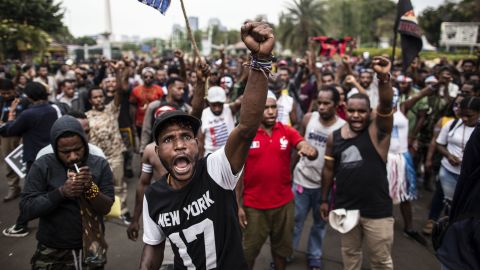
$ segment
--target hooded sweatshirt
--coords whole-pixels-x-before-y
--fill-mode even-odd
[[[101,157],[89,154],[86,136],[78,120],[70,116],[63,116],[54,123],[51,129],[50,137],[54,152],[41,157],[34,162],[26,178],[24,190],[20,204],[21,209],[29,220],[39,218],[39,225],[36,237],[39,243],[51,248],[64,249],[77,249],[82,248],[82,222],[80,212],[79,200],[63,197],[59,189],[64,184],[67,179],[67,168],[58,156],[57,142],[60,136],[68,131],[79,135],[85,146],[85,155],[79,167],[84,166],[88,166],[92,175],[93,181],[99,186],[100,192],[114,200],[113,176],[107,161]],[[103,227],[103,217],[99,215],[99,219],[102,220]]]

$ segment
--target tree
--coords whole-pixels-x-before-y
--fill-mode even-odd
[[[82,37],[75,38],[73,41],[74,44],[83,46],[85,44],[90,45],[88,46],[96,45],[96,40],[89,36],[80,36]]]
[[[436,8],[428,8],[423,11],[419,17],[419,24],[428,41],[435,46],[439,46],[439,42],[441,34],[441,26],[442,22],[465,22],[480,21],[480,7],[476,0],[464,0],[457,4],[457,3],[448,0],[444,3]]]
[[[66,37],[71,36],[62,23],[63,11],[61,8],[61,3],[54,4],[52,0],[2,0],[0,3],[0,15],[1,20],[0,41],[1,47],[0,58],[9,57],[23,57],[28,53],[41,52],[45,50],[50,42],[52,37],[57,34],[61,34]]]
[[[326,23],[325,17],[326,11],[324,2],[317,0],[294,0],[292,4],[287,7],[287,13],[282,13],[279,18],[278,31],[279,40],[285,48],[289,48],[302,53],[306,51],[309,37],[316,36],[324,33],[324,26]]]

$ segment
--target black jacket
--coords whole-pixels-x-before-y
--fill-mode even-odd
[[[67,169],[57,156],[57,141],[60,135],[68,131],[76,133],[81,137],[85,145],[85,158],[82,164],[88,166],[93,177],[93,181],[97,184],[101,192],[113,200],[114,196],[113,178],[111,170],[106,160],[97,156],[89,155],[86,137],[78,120],[70,116],[63,116],[56,121],[52,127],[51,132],[51,144],[54,150],[54,153],[44,155],[34,162],[26,178],[24,190],[20,204],[21,209],[29,220],[40,218],[39,227],[37,233],[37,240],[42,244],[51,248],[72,249],[77,249],[82,247],[82,224],[79,204],[78,200],[63,197],[59,189],[67,179]],[[104,217],[99,216],[100,220]]]

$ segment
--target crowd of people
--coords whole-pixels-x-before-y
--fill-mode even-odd
[[[28,222],[39,217],[38,245],[31,261],[33,269],[103,269],[107,252],[103,221],[116,199],[120,205],[119,219],[127,226],[127,236],[136,241],[142,228],[145,246],[140,261],[140,269],[158,269],[168,261],[180,269],[252,269],[266,238],[270,238],[273,269],[285,269],[299,243],[307,216],[311,210],[313,221],[308,240],[307,261],[309,269],[322,269],[322,246],[327,224],[341,233],[341,250],[344,269],[360,269],[362,264],[362,242],[366,243],[371,269],[394,269],[391,255],[394,228],[393,207],[399,204],[405,235],[426,246],[436,220],[455,211],[455,189],[460,176],[466,148],[480,117],[480,61],[462,60],[455,63],[442,59],[432,64],[417,57],[405,72],[385,56],[344,56],[331,59],[317,56],[313,41],[303,58],[272,56],[275,38],[269,24],[247,21],[240,32],[249,54],[231,55],[222,50],[207,58],[188,57],[179,49],[170,57],[107,59],[103,57],[84,62],[55,65],[46,62],[36,65],[12,61],[0,64],[1,152],[4,158],[21,144],[27,172],[23,189],[18,175],[7,165],[4,171],[8,186],[3,202],[21,197],[16,223],[2,230],[6,237],[23,237],[29,234]],[[419,188],[433,193],[430,211],[423,228],[413,228],[412,213]],[[126,178],[138,178],[135,194],[128,194]],[[127,205],[127,196],[135,196],[135,205]]]

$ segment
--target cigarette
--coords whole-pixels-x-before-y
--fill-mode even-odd
[[[74,167],[75,167],[77,173],[81,173],[80,172],[79,168],[76,163],[74,163]]]

